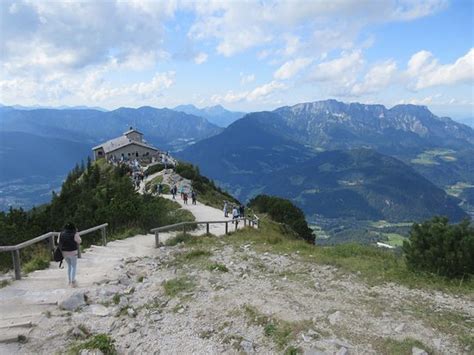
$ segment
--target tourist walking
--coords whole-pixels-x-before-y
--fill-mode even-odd
[[[177,188],[175,184],[171,190],[172,197],[174,200],[177,193]]]
[[[224,217],[226,217],[227,219],[228,215],[228,205],[227,201],[224,201],[223,211],[224,213]]]
[[[243,204],[241,206],[240,204],[239,210],[239,214],[241,218],[244,218],[245,216],[245,208]]]
[[[195,205],[196,205],[197,195],[197,194],[194,190],[191,192],[192,204]]]
[[[77,232],[76,226],[72,223],[67,223],[64,227],[63,231],[60,233],[58,243],[59,247],[68,266],[67,273],[68,271],[68,282],[69,286],[74,287],[78,286],[77,285],[76,279],[77,265],[78,249],[80,244],[82,241],[80,236]]]
[[[235,226],[237,230],[238,222],[239,215],[239,211],[237,207],[237,206],[233,206],[232,213],[232,219],[234,224],[235,222]]]
[[[188,194],[186,192],[183,192],[183,195],[182,193],[184,204],[186,204],[187,206],[188,202]]]

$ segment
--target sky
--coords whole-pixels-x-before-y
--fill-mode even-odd
[[[201,107],[220,104],[229,109],[248,112],[273,109],[277,107],[332,98],[346,102],[381,103],[388,107],[409,103],[428,106],[435,114],[457,118],[474,118],[474,0],[309,0],[247,1],[237,0],[165,1],[113,0],[96,1],[0,0],[0,103],[7,105],[43,106],[84,105],[108,108],[149,106],[158,107],[174,107],[180,104],[192,104]]]

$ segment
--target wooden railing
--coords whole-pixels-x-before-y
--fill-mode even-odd
[[[12,252],[12,258],[16,281],[21,279],[21,267],[20,250],[24,248],[48,239],[48,248],[51,252],[51,260],[53,260],[53,255],[55,244],[54,237],[59,237],[60,232],[49,232],[47,233],[32,239],[13,246],[0,246],[0,252]],[[96,231],[101,229],[102,242],[105,247],[107,242],[106,237],[106,230],[108,223],[107,223],[78,232],[80,236],[82,236]],[[78,250],[78,257],[81,258],[81,252],[79,247]]]
[[[183,222],[171,225],[164,226],[152,229],[151,228],[151,232],[155,234],[155,247],[157,248],[161,246],[162,244],[159,239],[159,233],[168,231],[173,230],[182,230],[183,234],[184,234],[193,227],[200,225],[206,225],[206,234],[210,234],[210,225],[215,224],[225,224],[225,234],[229,234],[229,223],[231,223],[243,221],[245,228],[247,225],[258,228],[259,226],[259,220],[257,216],[253,216],[257,218],[252,219],[247,217],[240,218],[232,220],[216,221],[203,221]],[[235,228],[237,229],[237,223]]]

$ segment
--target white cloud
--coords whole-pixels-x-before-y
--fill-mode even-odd
[[[252,83],[254,80],[255,82],[255,75],[253,74],[245,75],[242,73],[240,73],[240,83],[242,86],[245,85]]]
[[[292,60],[288,61],[281,66],[274,74],[274,78],[277,79],[283,80],[292,78],[302,70],[312,63],[312,58],[299,58]]]
[[[355,82],[364,62],[361,50],[356,50],[351,52],[342,52],[341,56],[338,58],[320,63],[313,68],[312,72],[309,76],[309,80],[319,82],[331,81],[338,85],[342,85],[346,87]]]
[[[53,104],[60,105],[66,102],[78,102],[83,103],[87,102],[97,104],[110,105],[135,105],[141,102],[159,97],[175,83],[175,72],[171,71],[167,72],[157,73],[148,81],[137,82],[118,86],[104,80],[102,71],[92,71],[86,72],[81,71],[73,75],[58,74],[40,78],[25,78],[0,80],[1,99],[5,102],[23,102],[29,104],[34,103]]]
[[[201,52],[195,56],[194,61],[195,63],[199,65],[205,63],[207,61],[208,57],[207,53]]]
[[[470,83],[474,82],[474,48],[471,48],[465,55],[457,59],[454,63],[441,65],[431,52],[425,51],[420,51],[412,56],[408,63],[406,74],[414,81],[409,85],[417,90],[435,86],[446,85],[452,85],[464,83]]]
[[[233,103],[242,101],[253,102],[258,101],[262,101],[266,99],[276,92],[286,89],[287,87],[286,85],[280,82],[276,81],[273,81],[257,87],[250,91],[237,92],[231,91],[228,92],[224,95],[216,94],[211,97],[211,101],[215,103]]]
[[[271,82],[263,85],[256,88],[247,95],[247,100],[252,101],[253,101],[266,97],[276,91],[277,91],[281,90],[287,87],[284,84],[277,81],[271,81]]]
[[[284,53],[287,56],[291,56],[295,54],[300,50],[302,45],[301,44],[300,38],[298,36],[290,35],[285,35],[284,37],[286,45],[285,44]]]
[[[189,31],[189,36],[196,40],[216,39],[216,51],[225,56],[231,56],[249,49],[277,42],[283,55],[295,55],[302,47],[306,50],[315,50],[315,44],[327,49],[348,49],[352,47],[362,28],[368,25],[394,21],[408,21],[435,13],[446,6],[447,0],[380,0],[376,1],[362,0],[320,1],[296,0],[266,1],[257,2],[253,1],[223,1],[209,0],[196,2],[189,6],[197,12],[197,19]],[[288,31],[301,31],[302,29],[314,31],[315,38],[304,44],[298,34],[288,34]],[[325,38],[332,38],[333,42],[319,40]],[[281,38],[285,39],[282,47]]]
[[[384,62],[377,64],[370,69],[365,75],[363,81],[355,84],[352,88],[352,94],[357,96],[370,93],[374,93],[393,84],[396,79],[397,75],[397,63],[393,60],[388,60]]]

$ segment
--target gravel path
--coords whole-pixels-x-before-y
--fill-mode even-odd
[[[11,343],[17,339],[18,334],[24,334],[40,322],[43,316],[49,311],[56,309],[56,304],[78,290],[86,290],[97,289],[97,285],[107,280],[117,279],[122,272],[119,266],[122,261],[131,257],[155,256],[162,252],[154,246],[154,234],[139,235],[122,240],[109,242],[106,247],[93,245],[83,253],[82,258],[78,260],[78,279],[79,287],[75,289],[68,288],[66,272],[64,269],[58,269],[58,263],[52,263],[48,269],[35,271],[14,282],[0,290],[0,354],[8,354],[15,353],[17,349],[16,343]],[[214,208],[199,203],[195,205],[185,205],[178,197],[177,201],[184,208],[189,210],[194,214],[197,221],[204,220],[231,220],[223,217],[223,212]],[[222,235],[226,232],[224,225],[212,226],[210,232],[216,235]],[[164,241],[177,233],[160,233],[160,240]],[[205,233],[204,226],[192,233],[197,235]],[[165,198],[172,199],[171,195],[164,195]],[[144,184],[139,190],[142,194]],[[158,174],[154,174],[150,179]]]

